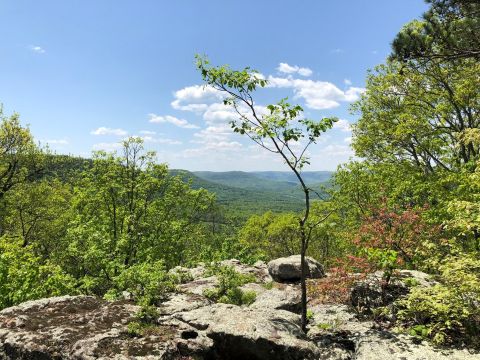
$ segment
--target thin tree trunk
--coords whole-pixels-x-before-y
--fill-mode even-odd
[[[307,298],[306,279],[307,273],[305,257],[306,253],[306,234],[302,225],[301,234],[301,238],[302,236],[301,243],[301,327],[304,332],[306,332],[307,318]]]

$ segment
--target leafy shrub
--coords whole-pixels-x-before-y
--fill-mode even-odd
[[[408,209],[389,208],[386,199],[383,199],[383,204],[377,208],[371,209],[371,215],[364,217],[354,241],[357,246],[372,263],[372,264],[385,271],[387,277],[391,275],[392,269],[402,266],[414,267],[427,256],[425,248],[427,244],[435,243],[440,236],[440,231],[439,227],[431,226],[424,221],[423,214],[426,208],[420,209],[406,208]]]
[[[270,290],[274,288],[274,283],[275,285],[274,281],[268,281],[270,282],[263,283],[262,286],[264,288],[267,290]]]
[[[135,315],[136,319],[128,324],[127,328],[127,332],[130,336],[135,337],[143,336],[146,332],[151,332],[152,329],[156,327],[157,320],[159,316],[157,309],[153,306],[142,306],[140,310]]]
[[[158,261],[151,263],[142,263],[134,265],[124,270],[120,275],[115,278],[116,289],[120,291],[126,291],[131,292],[138,304],[145,305],[150,305],[157,304],[164,299],[167,293],[175,290],[176,278],[166,272],[162,261]]]
[[[407,277],[402,280],[408,288],[409,287],[415,287],[419,285],[421,283],[416,279],[411,277]]]
[[[208,298],[215,302],[235,304],[236,305],[248,305],[254,302],[256,298],[256,293],[252,291],[243,291],[239,286],[256,281],[255,275],[245,274],[238,273],[232,266],[220,266],[215,264],[209,268],[206,273],[208,275],[216,275],[218,279],[219,283],[214,289],[206,289],[203,294]]]
[[[189,282],[194,280],[192,273],[187,269],[181,267],[172,268],[169,272],[170,275],[177,283],[182,284]]]
[[[0,239],[0,309],[26,301],[46,297],[64,295],[68,294],[73,295],[78,294],[75,280],[58,266],[48,261],[44,261],[35,255],[30,245],[24,247],[17,239],[2,237]]]
[[[431,339],[435,344],[453,344],[465,342],[471,345],[480,346],[478,335],[480,331],[480,305],[479,301],[480,295],[480,261],[472,256],[466,255],[462,257],[448,258],[440,268],[441,274],[440,279],[441,283],[429,288],[413,288],[410,294],[405,298],[396,302],[398,320],[409,329],[410,334],[419,337]]]

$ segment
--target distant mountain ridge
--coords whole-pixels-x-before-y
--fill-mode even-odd
[[[186,170],[172,169],[168,172],[173,176],[180,176],[185,182],[190,182],[192,187],[196,189],[204,188],[208,191],[216,194],[217,202],[224,207],[226,211],[244,217],[269,211],[279,212],[300,211],[303,207],[303,194],[293,173],[277,171],[260,171],[254,172],[232,171],[222,172],[200,171],[191,172]],[[66,181],[77,176],[77,171],[85,170],[93,166],[93,161],[89,159],[67,155],[60,155],[52,154],[47,157],[43,176],[54,177]],[[302,173],[308,185],[318,191],[322,185],[327,187],[333,173],[326,171],[313,171]]]
[[[179,175],[186,181],[190,181],[193,188],[203,188],[217,195],[217,199],[220,204],[244,213],[261,213],[270,210],[275,212],[298,211],[303,208],[303,193],[294,175],[288,172],[272,171],[251,172],[235,171],[220,172],[204,171],[196,171],[192,172],[185,170],[173,169],[169,172],[174,175]],[[302,172],[307,184],[316,190],[321,190],[321,186],[327,186],[334,172],[322,171]]]

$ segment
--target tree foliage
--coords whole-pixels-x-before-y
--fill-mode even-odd
[[[224,104],[232,107],[239,116],[230,122],[234,132],[245,135],[262,148],[267,151],[278,155],[295,175],[305,195],[305,205],[303,215],[298,219],[300,244],[302,304],[301,318],[302,329],[306,332],[307,316],[306,318],[307,308],[305,257],[315,224],[309,223],[311,195],[312,189],[307,186],[300,171],[310,162],[305,151],[317,141],[321,134],[330,129],[337,120],[336,118],[323,118],[317,122],[303,117],[303,108],[299,105],[291,104],[285,98],[274,104],[268,104],[263,112],[254,101],[254,93],[257,88],[265,87],[267,82],[258,72],[247,67],[242,70],[233,70],[227,65],[216,67],[211,66],[206,58],[196,55],[197,67],[207,85],[225,95]],[[300,150],[295,149],[295,144],[300,144]],[[322,218],[318,223],[322,222]]]
[[[427,0],[431,7],[424,15],[422,21],[412,21],[402,29],[393,41],[393,56],[402,60],[435,60],[452,61],[465,58],[480,59],[480,4],[475,0]]]

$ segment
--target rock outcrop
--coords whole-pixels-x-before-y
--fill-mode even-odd
[[[377,307],[390,304],[398,298],[407,294],[411,286],[429,287],[436,283],[429,275],[419,271],[411,270],[401,270],[393,277],[388,285],[382,287],[383,271],[378,271],[357,282],[352,288],[350,296],[352,306],[360,310],[368,311]]]
[[[350,307],[340,304],[321,304],[308,307],[312,313],[307,334],[302,332],[300,326],[300,290],[298,284],[272,283],[265,263],[258,263],[253,266],[242,264],[235,259],[224,263],[243,273],[256,275],[256,282],[244,285],[243,290],[255,291],[257,299],[249,306],[214,303],[202,295],[203,289],[217,285],[218,279],[214,276],[208,277],[203,264],[193,269],[178,268],[174,270],[184,279],[188,279],[158,307],[158,319],[144,332],[139,334],[129,331],[129,323],[135,320],[139,307],[127,300],[109,302],[89,296],[66,296],[32,301],[0,311],[0,360],[30,359],[114,359],[118,360],[129,359],[179,359],[215,360],[242,359],[341,360],[410,359],[415,360],[480,359],[480,355],[471,353],[466,350],[439,350],[424,342],[419,343],[408,336],[395,334],[378,328],[373,321],[360,321]],[[415,283],[421,286],[428,286],[432,283],[424,273],[411,273],[405,276],[416,278]],[[368,283],[374,286],[371,278]]]
[[[300,255],[293,255],[288,257],[280,258],[273,260],[268,263],[268,272],[275,281],[280,282],[296,282],[300,280],[301,276],[301,260]],[[306,268],[307,278],[320,278],[325,276],[324,270],[322,265],[311,257],[306,257]]]
[[[17,306],[5,309],[0,312],[0,359],[108,359],[169,359],[177,355],[182,348],[188,351],[189,355],[204,354],[212,345],[209,338],[184,339],[183,333],[190,328],[185,324],[161,324],[148,336],[138,338],[127,335],[127,326],[139,308],[131,303],[123,302],[108,302],[88,296],[64,296],[27,302]]]

